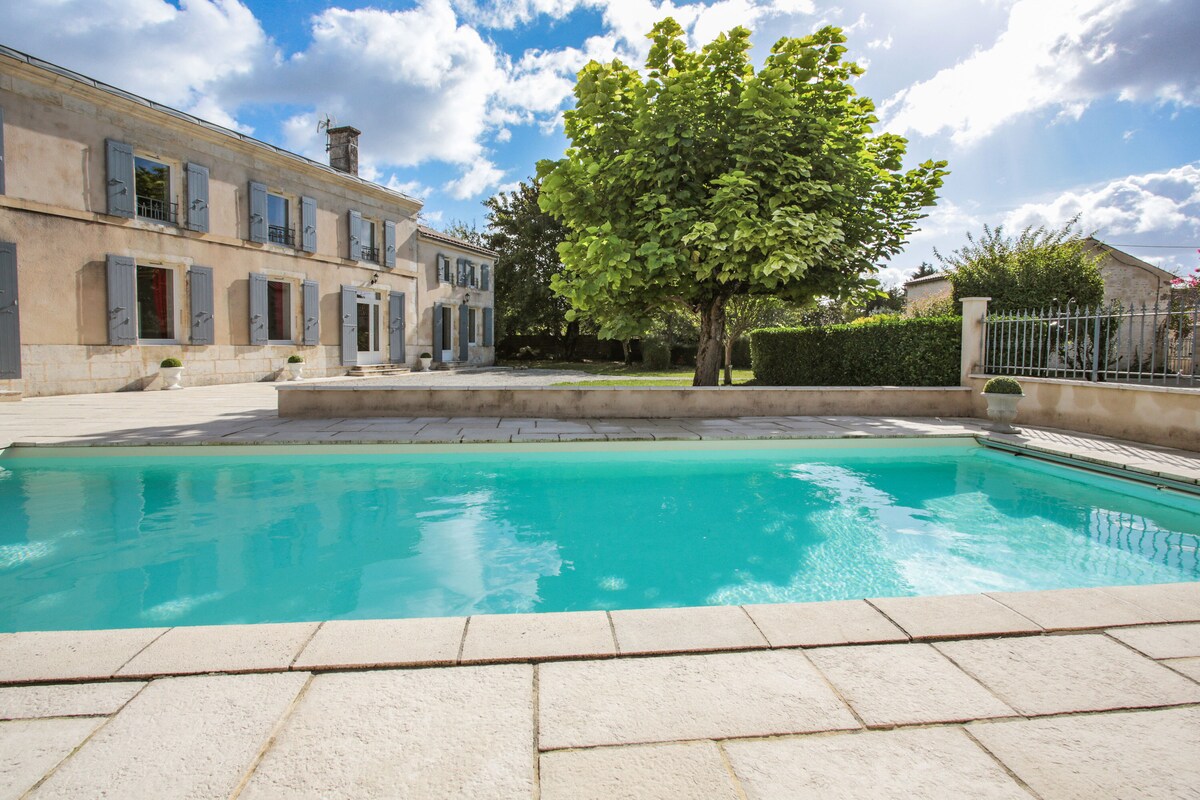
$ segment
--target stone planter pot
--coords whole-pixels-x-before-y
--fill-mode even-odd
[[[175,390],[183,388],[181,383],[185,367],[160,367],[160,371],[163,379],[164,384],[162,388],[165,390]]]
[[[418,359],[420,366],[420,371],[430,371],[432,362],[432,357],[429,358],[420,358]]]
[[[299,381],[303,379],[304,363],[288,363],[286,366],[289,381]]]
[[[1018,404],[1025,395],[989,393],[983,392],[982,396],[987,399],[987,417],[995,423],[992,427],[993,431],[1009,433],[1018,430],[1011,424],[1016,417]]]

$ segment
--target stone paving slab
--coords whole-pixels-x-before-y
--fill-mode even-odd
[[[1042,627],[984,594],[942,596],[875,598],[868,601],[885,614],[915,640],[930,640],[968,637],[1042,633]]]
[[[1184,658],[1178,659],[1163,660],[1161,663],[1200,683],[1200,658]]]
[[[230,671],[240,672],[286,670],[316,631],[320,623],[289,623],[284,624],[228,625],[183,627],[172,628],[139,653],[118,671],[118,675],[136,677]]]
[[[828,800],[832,798],[861,798],[865,800],[1030,800],[1030,795],[959,728],[934,728],[755,741],[736,741],[725,744],[731,762],[749,800]]]
[[[869,728],[928,723],[960,722],[993,717],[1014,716],[1016,712],[927,643],[824,648],[811,651],[808,656],[837,689]]]
[[[868,603],[859,600],[811,603],[757,604],[743,607],[773,647],[809,647],[852,644],[866,644],[908,641],[908,636]]]
[[[1200,623],[1193,623],[1109,630],[1108,634],[1150,657],[1156,659],[1177,659],[1195,657],[1200,657]]]
[[[1044,719],[1017,723],[1004,722],[978,723],[968,727],[972,735],[1043,798],[1070,800],[1128,800],[1132,798],[1196,798],[1200,792],[1200,715],[1200,709],[1191,708]]]
[[[55,631],[0,634],[0,682],[8,683],[59,680],[85,680],[111,677],[126,663],[167,630],[163,627],[93,631]]]
[[[130,680],[117,682],[69,684],[61,684],[0,687],[0,720],[30,719],[52,717],[95,716],[106,716],[116,713],[147,684]]]
[[[325,669],[370,667],[451,665],[457,661],[466,622],[465,616],[436,618],[381,620],[339,620],[324,623],[296,659],[293,666],[297,669]]]
[[[691,652],[767,648],[769,644],[748,615],[739,606],[710,606],[706,607],[627,610],[610,611],[619,651],[623,654],[643,654],[686,651]]]
[[[549,752],[542,754],[540,761],[541,800],[738,800],[742,797],[724,764],[718,745],[712,742],[642,745]]]
[[[1139,586],[1104,587],[1103,591],[1120,599],[1141,607],[1169,622],[1200,622],[1200,582],[1180,583]]]
[[[30,797],[71,799],[98,795],[101,786],[106,797],[167,799],[227,797],[233,793],[269,736],[309,678],[305,674],[203,676],[161,679],[151,683],[46,780]]]
[[[603,611],[588,611],[547,614],[501,614],[472,616],[466,630],[461,657],[462,663],[537,660],[571,657],[614,656],[616,650],[608,617]]]
[[[1048,631],[1089,629],[1117,625],[1141,625],[1164,621],[1155,614],[1115,596],[1085,588],[1042,591],[986,593],[989,597],[1012,609]]]
[[[0,798],[17,798],[21,797],[66,758],[106,720],[92,718],[88,719],[53,719],[0,722]]]
[[[535,761],[533,717],[533,668],[527,665],[494,666],[317,675],[246,784],[240,800],[295,798],[371,800],[377,798],[462,798],[484,800],[529,799],[534,793]]]
[[[801,651],[756,651],[739,653],[552,663],[539,666],[540,748],[545,749],[672,741],[719,737],[758,736],[858,728],[859,724]]]
[[[1067,636],[1024,637],[938,643],[936,647],[1022,714],[1037,715],[1150,707],[1200,702],[1200,686],[1145,657],[1102,635],[1083,634]]]

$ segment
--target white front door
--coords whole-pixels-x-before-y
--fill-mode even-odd
[[[383,362],[381,345],[380,308],[380,300],[379,295],[373,292],[359,292],[357,304],[358,341],[357,339],[358,364],[379,364]]]
[[[455,357],[453,347],[453,307],[444,305],[441,309],[442,318],[441,331],[441,341],[440,345],[442,349],[441,361],[445,362],[449,362],[453,361]]]

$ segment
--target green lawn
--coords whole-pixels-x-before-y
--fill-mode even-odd
[[[621,362],[593,361],[572,362],[562,361],[501,361],[502,365],[507,366],[543,369],[576,370],[590,374],[632,379],[672,379],[659,381],[641,381],[631,385],[690,385],[694,369],[690,367],[673,367],[667,370],[648,370],[642,364],[626,365]],[[732,374],[735,384],[745,383],[754,377],[750,369],[735,369]],[[591,381],[583,382],[564,382],[556,385],[629,385],[627,381],[614,380],[602,382]]]
[[[556,382],[551,386],[561,386],[598,387],[603,386],[632,387],[656,386],[661,387],[692,386],[692,378],[657,378],[604,379]],[[743,384],[750,378],[748,374],[744,379],[739,379],[739,372],[749,373],[749,371],[734,371],[734,377],[735,385]]]

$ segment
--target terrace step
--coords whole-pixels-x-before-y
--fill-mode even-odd
[[[22,392],[9,390],[0,390],[0,402],[14,402],[22,400]]]
[[[352,377],[370,377],[387,376],[403,374],[410,371],[407,366],[395,364],[376,364],[374,365],[356,365],[348,370],[348,375]]]

